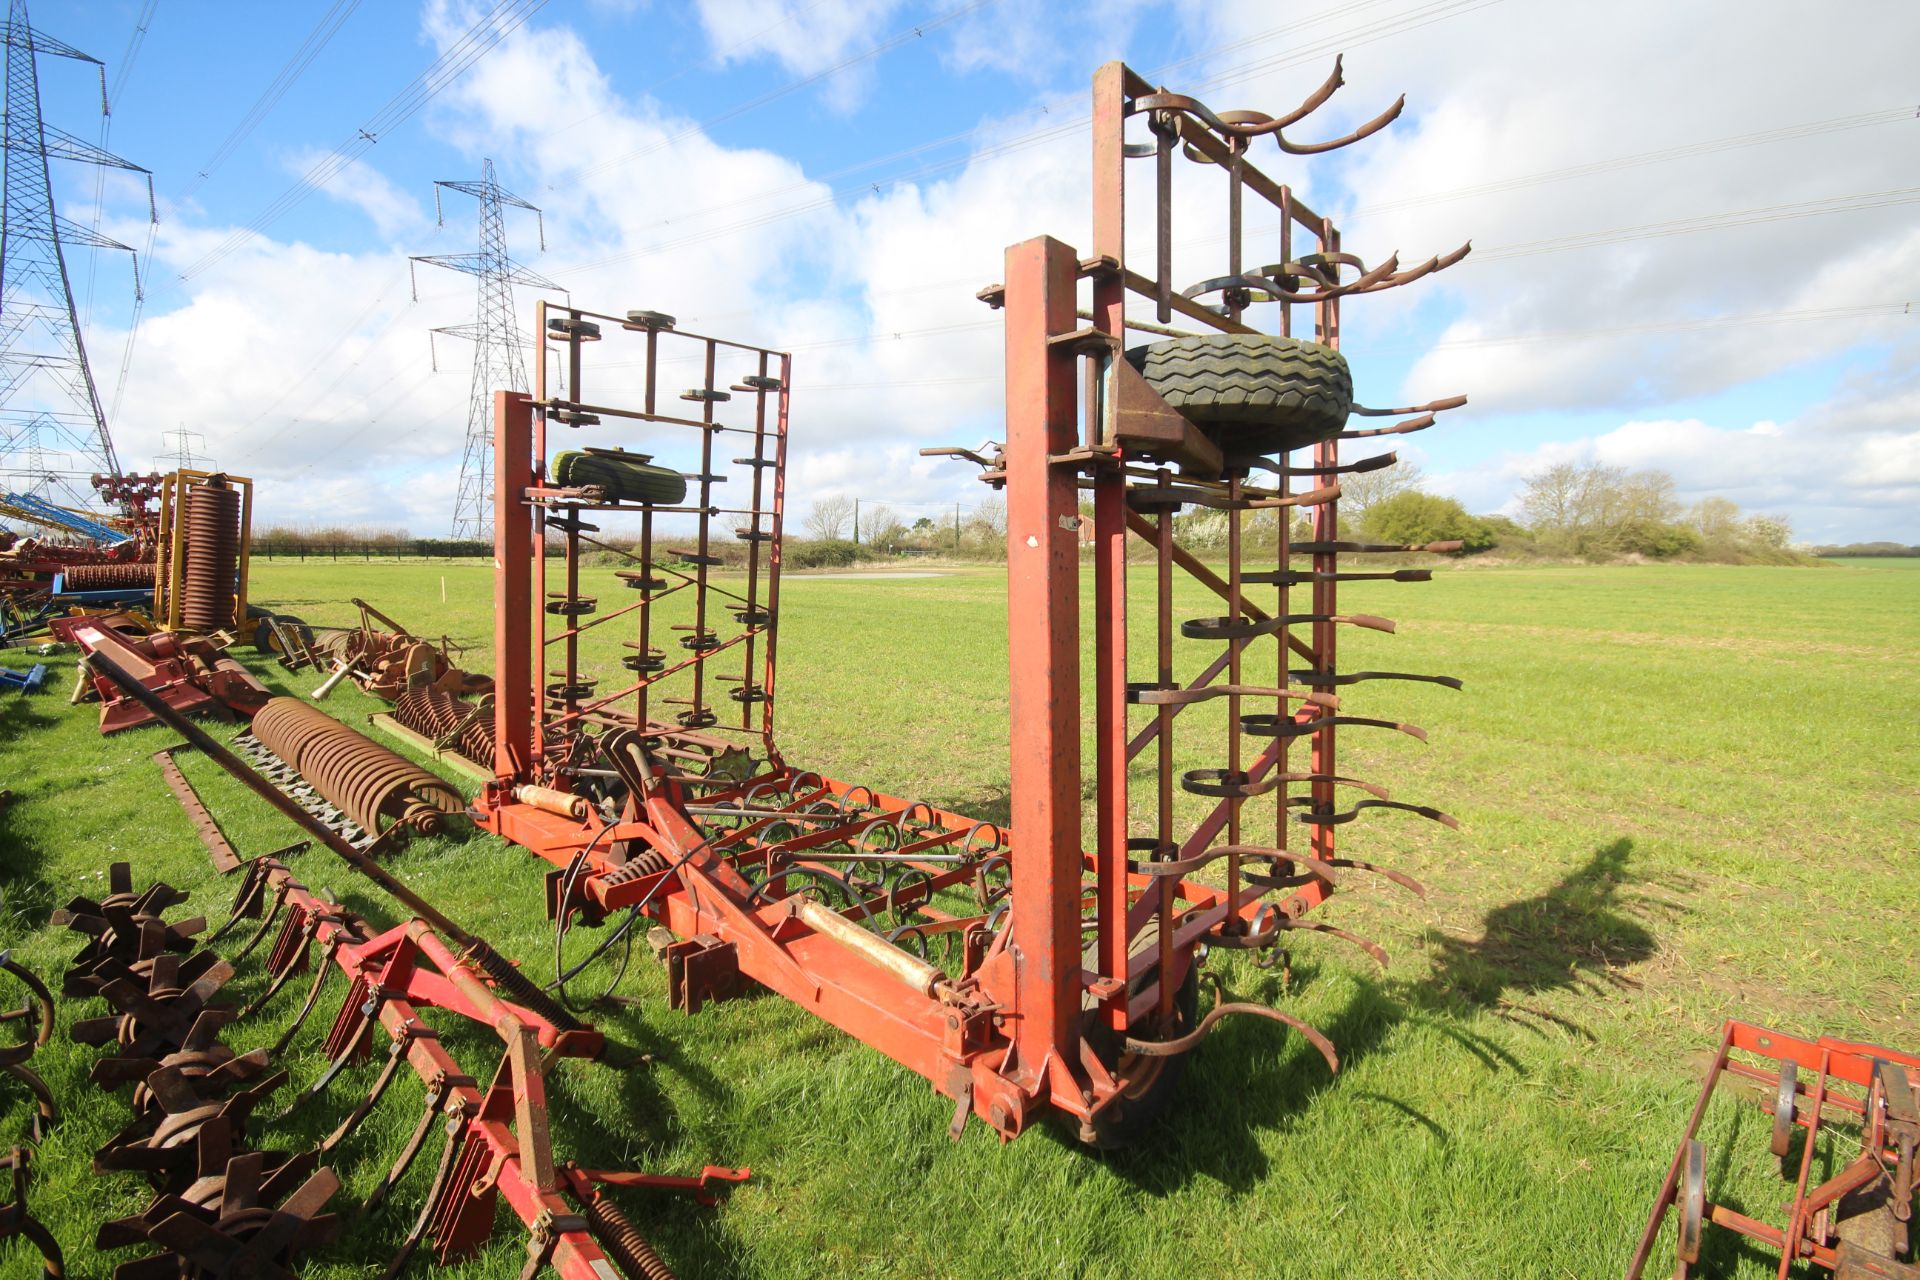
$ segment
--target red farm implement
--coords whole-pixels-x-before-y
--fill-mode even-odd
[[[1920,1058],[1886,1048],[1826,1037],[1813,1041],[1730,1020],[1626,1275],[1629,1280],[1642,1277],[1670,1213],[1676,1220],[1676,1280],[1703,1273],[1710,1227],[1779,1254],[1779,1280],[1808,1263],[1844,1280],[1920,1280],[1920,1266],[1895,1260],[1908,1255],[1916,1186],[1916,1152],[1920,1150]],[[1791,1190],[1778,1226],[1711,1194],[1706,1146],[1698,1136],[1717,1088],[1724,1081],[1744,1090],[1772,1115],[1769,1148]]]
[[[1005,281],[980,295],[1006,317],[1006,442],[969,455],[1007,495],[1012,822],[1002,826],[808,771],[784,760],[773,729],[791,358],[769,349],[683,332],[659,312],[612,315],[541,305],[542,358],[534,394],[496,396],[497,630],[494,773],[474,810],[484,825],[552,863],[547,901],[560,929],[626,912],[616,934],[657,922],[675,1004],[690,1011],[757,981],[922,1074],[954,1102],[953,1132],[976,1114],[1007,1139],[1052,1112],[1092,1143],[1116,1142],[1160,1105],[1178,1072],[1166,1069],[1228,1015],[1255,1015],[1296,1029],[1336,1067],[1335,1046],[1286,1011],[1222,999],[1200,1014],[1196,972],[1210,946],[1271,950],[1303,930],[1379,947],[1310,917],[1350,872],[1375,872],[1418,892],[1410,877],[1343,855],[1338,831],[1369,808],[1454,820],[1338,771],[1335,735],[1350,727],[1425,735],[1414,725],[1348,714],[1350,690],[1450,678],[1338,667],[1341,628],[1394,629],[1384,618],[1341,612],[1338,587],[1349,578],[1423,580],[1425,570],[1348,573],[1344,556],[1415,549],[1343,542],[1338,520],[1340,477],[1392,459],[1341,460],[1341,441],[1421,430],[1462,399],[1377,412],[1354,405],[1339,342],[1342,301],[1410,282],[1461,257],[1366,266],[1325,219],[1252,162],[1258,144],[1295,156],[1329,150],[1384,128],[1399,108],[1336,141],[1298,145],[1285,134],[1338,88],[1339,74],[1287,116],[1224,112],[1155,88],[1116,62],[1094,77],[1094,240],[1088,256],[1047,237],[1008,249]],[[1226,260],[1192,288],[1173,277],[1175,169],[1225,197]],[[588,521],[634,511],[640,534],[617,578],[631,594],[615,605],[582,594],[584,556],[613,549]],[[555,426],[645,431],[635,448],[698,459],[682,487],[638,452],[551,452]],[[1193,506],[1221,513],[1225,556],[1209,565],[1175,538],[1174,513]],[[1129,169],[1149,180],[1150,270],[1130,263],[1124,227]],[[1208,716],[1216,768],[1176,770],[1173,737]],[[1218,617],[1176,617],[1176,570],[1220,597]],[[589,668],[583,638],[618,625],[626,652],[613,674]],[[1090,576],[1095,632],[1091,675],[1082,671],[1080,601]],[[1127,620],[1136,611],[1153,620],[1154,646],[1130,659]],[[1126,552],[1137,537],[1151,550],[1152,573],[1129,581]],[[1081,565],[1079,502],[1093,499],[1091,566]],[[743,543],[744,573],[720,572],[727,536]],[[1349,413],[1399,415],[1389,426],[1349,429]],[[675,365],[697,371],[674,404],[667,379]],[[1080,747],[1086,699],[1097,731],[1091,762]],[[624,371],[639,389],[629,402],[604,390]],[[1196,679],[1176,680],[1175,667],[1205,650]],[[1170,340],[1128,351],[1127,328]],[[1278,225],[1254,227],[1248,202],[1276,213]],[[1279,526],[1255,560],[1253,526]],[[1304,512],[1312,536],[1296,541],[1289,524]],[[1198,822],[1180,821],[1184,803],[1207,805]],[[1154,320],[1128,315],[1129,298],[1153,308]]]

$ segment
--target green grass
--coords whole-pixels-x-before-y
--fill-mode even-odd
[[[737,1000],[688,1019],[666,1012],[661,971],[639,956],[623,990],[641,1003],[599,1020],[612,1035],[660,1055],[654,1068],[624,1074],[571,1062],[555,1072],[556,1147],[586,1163],[685,1172],[709,1162],[751,1165],[755,1177],[715,1211],[634,1192],[628,1211],[684,1276],[1604,1276],[1622,1269],[1697,1088],[1697,1060],[1728,1016],[1915,1047],[1920,923],[1912,860],[1920,831],[1920,575],[1878,559],[1826,570],[1678,566],[1531,568],[1445,573],[1429,585],[1359,584],[1342,603],[1400,619],[1399,636],[1343,631],[1343,665],[1457,674],[1466,691],[1381,681],[1349,690],[1347,709],[1426,725],[1432,745],[1375,730],[1343,734],[1344,769],[1460,816],[1458,834],[1406,814],[1372,813],[1342,830],[1344,851],[1404,869],[1430,886],[1427,900],[1354,876],[1322,917],[1383,942],[1395,960],[1384,975],[1345,943],[1303,937],[1289,986],[1224,952],[1210,963],[1236,997],[1278,1000],[1337,1041],[1345,1069],[1332,1078],[1310,1049],[1266,1024],[1228,1020],[1193,1060],[1176,1112],[1141,1150],[1102,1158],[1043,1128],[1003,1148],[981,1125],[948,1142],[949,1105],[919,1079],[778,998]],[[992,818],[1006,815],[1005,575],[978,569],[925,580],[786,580],[781,618],[781,746],[793,763]],[[52,905],[96,886],[112,859],[194,891],[193,907],[219,919],[228,895],[147,756],[170,740],[156,728],[99,739],[92,708],[68,708],[65,656],[48,691],[0,697],[0,852],[7,901],[0,942],[54,980],[78,941],[44,925]],[[317,622],[347,622],[357,593],[413,625],[473,644],[481,668],[492,637],[486,564],[261,564],[254,593]],[[92,1176],[89,1156],[125,1116],[84,1080],[93,1053],[64,1043],[64,1023],[94,1010],[67,1005],[60,1039],[36,1060],[68,1113],[38,1162],[32,1203],[65,1243],[74,1275],[105,1275],[112,1260],[89,1249],[92,1222],[144,1207],[137,1178]],[[537,861],[487,836],[414,843],[393,869],[539,975],[552,964]],[[1766,1217],[1787,1194],[1765,1157],[1765,1114],[1725,1103],[1709,1119],[1714,1195]],[[404,1079],[336,1162],[352,1193],[364,1193],[405,1137],[419,1089]],[[416,1168],[391,1219],[351,1221],[342,1243],[302,1269],[310,1279],[358,1276],[405,1231],[427,1170]],[[243,854],[275,849],[295,834],[199,758],[181,758]],[[295,865],[370,917],[394,921],[392,906],[317,853]],[[449,1275],[517,1276],[521,1236],[503,1229],[493,1250]],[[1179,741],[1179,768],[1221,763],[1219,716]],[[315,1046],[330,1000],[288,1063],[296,1088],[320,1069]],[[1772,1275],[1759,1257],[1721,1247],[1712,1275]],[[272,1141],[311,1143],[340,1112],[320,1107]],[[488,1039],[463,1033],[449,1043],[476,1074],[493,1069]],[[348,687],[328,707],[350,721],[379,708]],[[587,644],[589,663],[611,670],[617,622]],[[304,693],[318,680],[256,662],[264,678]],[[27,1274],[26,1253],[0,1245],[0,1273]],[[1197,588],[1181,599],[1182,617],[1216,612]],[[604,569],[588,576],[609,608],[621,592]],[[1151,627],[1134,620],[1136,664],[1151,654]],[[235,1039],[268,1044],[279,1025],[266,1019]],[[252,965],[234,985],[244,998],[262,981]],[[8,1091],[4,1131],[25,1115]]]

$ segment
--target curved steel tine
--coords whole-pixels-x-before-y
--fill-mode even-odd
[[[236,966],[250,954],[264,938],[278,918],[286,902],[287,885],[283,884],[276,893],[274,904],[271,910],[266,913],[259,926],[242,947],[229,961]]]
[[[1290,155],[1300,156],[1326,153],[1352,144],[1380,131],[1399,117],[1407,104],[1404,93],[1390,107],[1374,118],[1342,137],[1315,143],[1293,143],[1276,130],[1273,135],[1281,150]]]
[[[1456,818],[1432,807],[1397,801],[1380,799],[1357,800],[1349,810],[1336,813],[1305,813],[1296,815],[1296,820],[1306,825],[1321,826],[1340,825],[1353,820],[1362,811],[1369,808],[1389,808],[1411,812],[1457,830],[1460,824]],[[1299,797],[1297,803],[1311,803],[1308,797]]]
[[[1390,967],[1388,954],[1380,945],[1351,932],[1324,922],[1295,919],[1280,921],[1279,928],[1289,931],[1309,931],[1327,934],[1349,942],[1363,949],[1384,969]]]
[[[362,1205],[362,1212],[368,1214],[377,1212],[399,1181],[403,1178],[421,1149],[427,1136],[441,1110],[441,1103],[451,1089],[451,1083],[437,1076],[428,1085],[425,1092],[421,1117],[394,1163],[373,1189]]]
[[[238,1012],[235,1016],[236,1021],[246,1019],[275,997],[297,971],[310,945],[312,936],[311,932],[303,929],[307,936],[299,948],[290,951],[287,961],[274,976],[267,989]]]
[[[1471,241],[1444,255],[1433,256],[1418,266],[1395,274],[1391,277],[1374,283],[1354,291],[1369,293],[1400,286],[1445,269],[1464,259],[1471,251]]]
[[[1407,889],[1423,900],[1426,898],[1426,890],[1423,884],[1402,872],[1357,859],[1343,858],[1329,859],[1330,864],[1334,866],[1367,871],[1381,876]]]
[[[1387,427],[1350,430],[1339,433],[1338,439],[1354,439],[1412,433],[1430,428],[1436,422],[1436,414],[1427,413]]]
[[[442,1155],[418,1217],[382,1275],[382,1280],[394,1280],[403,1270],[425,1235],[441,1199],[462,1147],[467,1128],[464,1117],[453,1116],[447,1120],[447,1139]]]
[[[1213,862],[1232,855],[1275,859],[1296,863],[1313,871],[1328,882],[1337,884],[1338,876],[1333,868],[1335,864],[1305,855],[1293,850],[1284,850],[1270,846],[1238,845],[1221,845],[1189,858],[1162,862],[1128,863],[1128,873],[1156,877],[1182,877]]]
[[[320,961],[316,966],[316,973],[302,1006],[294,1021],[283,1033],[270,1050],[270,1056],[276,1057],[283,1053],[315,1007],[322,989],[334,967],[332,959],[340,944],[337,936],[327,943]]]
[[[269,859],[257,858],[246,862],[242,881],[238,888],[227,920],[204,940],[209,945],[218,941],[234,928],[241,919],[251,917],[259,908],[268,879],[265,866]]]
[[[1464,406],[1468,403],[1468,397],[1464,395],[1443,398],[1419,405],[1388,408],[1371,408],[1356,404],[1349,409],[1352,414],[1364,417],[1387,417],[1426,413],[1436,414]]]
[[[342,1050],[331,1060],[328,1066],[313,1083],[300,1091],[269,1123],[278,1124],[290,1118],[308,1102],[324,1093],[332,1083],[352,1062],[357,1055],[366,1032],[377,1015],[381,1000],[381,996],[368,996],[361,1006],[358,1024]],[[284,1046],[274,1048],[273,1053],[280,1053]],[[291,1031],[285,1039],[290,1041]],[[300,1025],[297,1019],[294,1030]]]
[[[317,1150],[321,1156],[327,1155],[348,1136],[372,1111],[397,1073],[398,1068],[404,1061],[413,1036],[409,1033],[391,1042],[389,1049],[389,1059],[373,1082],[368,1092],[355,1107],[320,1144]],[[341,1056],[342,1061],[351,1057],[351,1050]]]
[[[1338,1055],[1332,1043],[1320,1032],[1302,1020],[1266,1005],[1241,1002],[1215,1005],[1200,1021],[1193,1031],[1171,1040],[1143,1040],[1130,1036],[1125,1038],[1124,1047],[1129,1052],[1144,1056],[1161,1057],[1178,1056],[1199,1044],[1223,1018],[1235,1015],[1253,1016],[1277,1022],[1296,1030],[1319,1052],[1334,1073],[1339,1070]]]
[[[1327,102],[1344,84],[1344,54],[1337,54],[1332,70],[1327,79],[1292,111],[1274,121],[1272,126],[1276,130],[1283,129],[1301,121]]]
[[[34,1097],[36,1103],[30,1127],[30,1135],[36,1144],[44,1140],[47,1131],[59,1122],[60,1112],[50,1087],[38,1073],[20,1062],[0,1066],[0,1071],[20,1081]]]

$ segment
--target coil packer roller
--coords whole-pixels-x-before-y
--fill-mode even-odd
[[[1398,106],[1341,140],[1299,145],[1284,135],[1339,88],[1340,72],[1288,116],[1213,111],[1110,63],[1094,77],[1094,252],[1088,258],[1045,236],[1008,249],[1005,281],[980,295],[1006,315],[1006,443],[968,456],[1007,494],[1012,818],[1010,829],[799,769],[783,760],[774,735],[775,647],[791,357],[679,331],[659,313],[599,314],[541,304],[539,329],[567,374],[550,393],[543,358],[534,394],[496,396],[497,634],[494,779],[475,803],[480,822],[552,863],[547,898],[559,928],[626,910],[664,926],[671,1002],[690,1011],[756,980],[922,1074],[954,1102],[953,1133],[975,1114],[1006,1139],[1051,1111],[1095,1144],[1121,1143],[1165,1101],[1177,1061],[1227,1015],[1255,1015],[1295,1028],[1337,1069],[1335,1046],[1288,1012],[1221,998],[1201,1017],[1193,978],[1205,946],[1273,949],[1297,929],[1339,935],[1385,960],[1377,945],[1307,917],[1352,869],[1420,890],[1411,877],[1339,854],[1336,830],[1369,808],[1398,809],[1453,826],[1450,816],[1336,771],[1335,726],[1388,727],[1425,740],[1417,726],[1341,713],[1341,695],[1359,681],[1452,678],[1337,669],[1337,628],[1394,629],[1386,619],[1340,612],[1337,586],[1350,576],[1420,581],[1425,571],[1346,574],[1341,555],[1421,549],[1342,542],[1337,518],[1340,475],[1386,464],[1391,456],[1342,463],[1339,441],[1423,430],[1464,397],[1393,411],[1353,406],[1338,351],[1341,299],[1405,284],[1458,262],[1466,248],[1403,270],[1395,257],[1371,267],[1341,248],[1339,232],[1251,162],[1252,145],[1269,137],[1294,156],[1345,146],[1391,123]],[[603,490],[549,481],[548,423],[595,429],[613,420],[699,432],[699,495],[685,507],[641,506],[642,536],[628,579],[641,599],[590,624],[635,614],[633,678],[610,694],[578,675],[578,637],[598,604],[578,592],[584,512],[624,508]],[[1211,167],[1228,194],[1227,270],[1187,289],[1172,278],[1174,161]],[[1277,302],[1281,387],[1265,403],[1312,401],[1303,430],[1244,428],[1218,405],[1251,399],[1230,386],[1207,407],[1211,335],[1228,335],[1227,377],[1263,376],[1252,311]],[[1094,846],[1083,848],[1080,495],[1093,492]],[[637,409],[599,403],[582,388],[584,345],[626,331],[643,335],[645,398]],[[710,522],[723,514],[747,517],[747,596],[732,594],[739,635],[711,633]],[[1155,678],[1140,681],[1126,650],[1129,535],[1154,547]],[[1127,165],[1153,161],[1157,250],[1153,274],[1128,267],[1124,232]],[[1175,773],[1171,745],[1175,718],[1224,701],[1222,767]],[[750,505],[725,512],[712,499],[714,441],[727,430],[752,434]],[[693,590],[692,656],[654,662],[648,605],[658,592]],[[1187,504],[1223,510],[1230,530],[1224,576],[1176,543],[1172,515]],[[694,342],[706,376],[681,415],[660,412],[656,369],[669,342]],[[1279,212],[1278,263],[1245,266],[1242,206],[1249,194]],[[655,550],[651,519],[661,509],[698,521],[698,548],[673,568]],[[1178,620],[1172,614],[1174,569],[1190,574],[1225,601],[1224,617]],[[1272,567],[1243,565],[1246,519],[1273,508],[1283,513]],[[721,717],[707,705],[709,663],[739,660],[740,713]],[[1182,686],[1172,677],[1175,636],[1221,648],[1200,678]],[[1204,348],[1168,358],[1124,348],[1128,327]],[[1257,686],[1244,670],[1253,644],[1274,644],[1280,686]],[[658,685],[675,678],[693,690],[673,724],[660,721]],[[720,765],[732,744],[758,737],[763,760],[745,775]],[[1198,824],[1178,830],[1176,792],[1214,802]],[[716,407],[747,392],[753,427],[725,426]],[[564,535],[561,591],[540,552],[550,529]],[[1129,763],[1152,747],[1153,785],[1129,788]],[[759,371],[723,390],[717,372],[742,355]],[[1292,542],[1286,515],[1311,512],[1312,540]],[[1381,428],[1347,429],[1348,412],[1403,419]],[[1157,323],[1127,317],[1129,294],[1154,303]],[[1312,342],[1292,339],[1298,306],[1310,317]],[[1342,810],[1335,789],[1352,786],[1368,796]],[[1078,308],[1080,280],[1092,280],[1092,312]],[[1256,585],[1278,592],[1270,608],[1249,598]]]

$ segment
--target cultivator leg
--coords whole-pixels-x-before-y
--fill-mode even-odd
[[[120,1274],[134,1276],[290,1276],[297,1257],[332,1238],[338,1219],[323,1211],[339,1182],[318,1160],[336,1153],[375,1112],[403,1065],[424,1083],[423,1112],[405,1149],[367,1202],[369,1212],[390,1199],[438,1125],[444,1135],[438,1167],[424,1190],[421,1210],[385,1272],[395,1277],[423,1243],[441,1264],[472,1255],[492,1234],[496,1203],[502,1198],[530,1232],[529,1275],[547,1264],[569,1280],[604,1280],[615,1263],[635,1277],[671,1274],[597,1187],[607,1185],[705,1186],[745,1178],[745,1171],[710,1169],[699,1180],[585,1171],[556,1162],[547,1129],[546,1073],[552,1058],[599,1055],[602,1037],[576,1023],[558,1024],[499,990],[422,919],[382,931],[317,895],[276,860],[250,863],[230,918],[212,936],[238,937],[234,922],[259,913],[282,920],[263,993],[242,1009],[210,1001],[233,972],[227,962],[197,963],[166,952],[148,961],[149,989],[137,993],[118,977],[99,990],[123,1012],[75,1025],[76,1039],[115,1039],[121,1052],[96,1064],[95,1079],[103,1088],[137,1080],[134,1120],[97,1155],[99,1169],[144,1171],[161,1194],[143,1214],[103,1226],[99,1248],[154,1246],[160,1250],[123,1265]],[[295,1154],[251,1149],[254,1131],[275,1128],[322,1097],[354,1064],[370,1056],[377,1033],[386,1039],[385,1061],[360,1097],[314,1150]],[[335,969],[348,986],[323,1047],[329,1065],[279,1112],[263,1119],[262,1102],[288,1079],[268,1064],[292,1043]],[[315,974],[302,1008],[272,1048],[238,1056],[222,1042],[268,1002],[306,964]],[[492,1031],[503,1048],[491,1083],[483,1088],[456,1064],[425,1015],[434,1009]],[[134,897],[125,867],[113,869],[117,900],[172,904],[180,897],[163,886]],[[108,933],[124,963],[139,935]],[[177,974],[189,964],[204,975],[193,989],[182,988]],[[73,927],[87,929],[94,918],[76,912]]]

